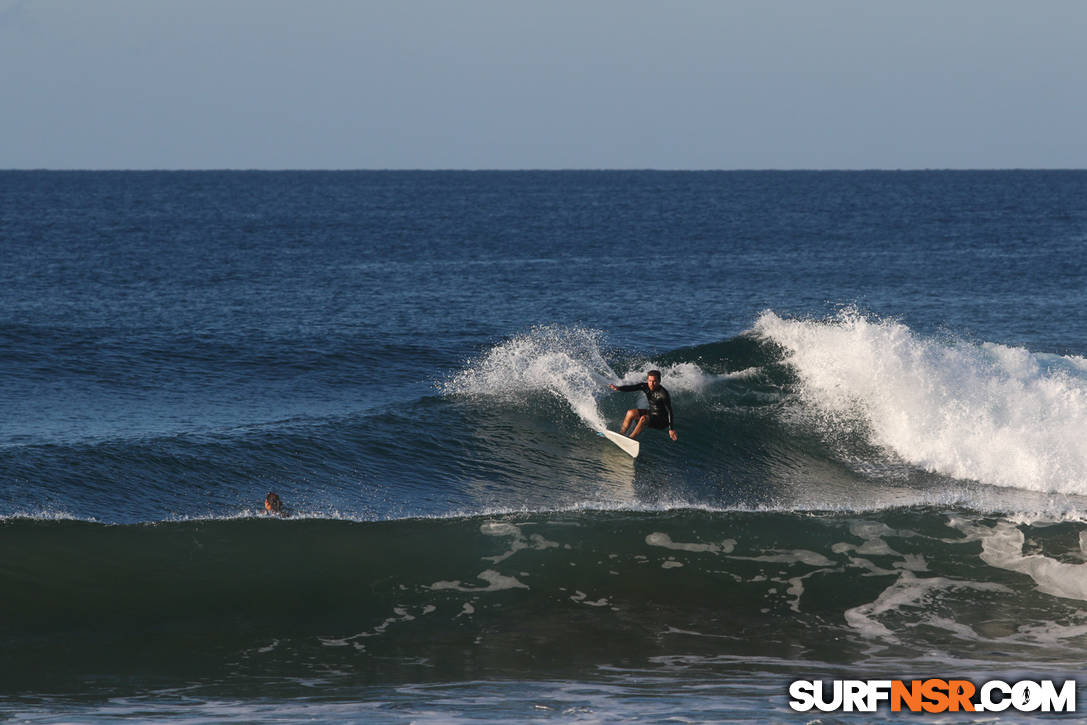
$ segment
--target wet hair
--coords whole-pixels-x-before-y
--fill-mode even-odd
[[[284,515],[283,505],[279,496],[273,492],[269,492],[266,497],[265,501],[266,509],[271,513],[280,515]]]
[[[659,382],[662,378],[661,372],[655,369],[648,372],[647,377],[655,376]]]

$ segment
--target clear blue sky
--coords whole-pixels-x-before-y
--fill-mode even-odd
[[[671,169],[804,168],[1087,168],[1087,0],[1021,0],[698,0],[385,0],[0,0],[0,168],[489,168],[648,168]]]

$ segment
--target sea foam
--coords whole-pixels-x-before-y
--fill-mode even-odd
[[[851,426],[864,430],[872,442],[912,465],[947,476],[1001,486],[1071,494],[1087,494],[1087,361],[1080,357],[1045,354],[999,344],[924,337],[900,322],[872,319],[850,308],[827,320],[788,320],[768,311],[758,318],[753,332],[781,346],[800,380],[799,394],[808,407],[824,416],[828,425]]]

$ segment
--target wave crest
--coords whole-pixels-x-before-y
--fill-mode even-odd
[[[1045,354],[999,344],[925,338],[899,322],[869,318],[851,308],[828,320],[789,320],[767,310],[756,322],[754,333],[779,345],[799,379],[798,395],[834,425],[862,425],[873,442],[914,466],[951,477],[1002,486],[1074,494],[1087,494],[1087,361],[1080,357]]]

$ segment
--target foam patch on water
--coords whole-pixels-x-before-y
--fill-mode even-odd
[[[755,333],[780,345],[801,380],[800,396],[809,409],[820,413],[829,427],[861,430],[876,444],[912,465],[950,477],[1037,491],[1087,494],[1087,359],[1047,354],[997,344],[925,338],[899,322],[869,319],[855,310],[845,310],[829,321],[787,320],[767,311],[756,321]]]
[[[770,563],[799,564],[816,567],[829,567],[835,564],[821,554],[807,550],[798,549],[778,553],[754,556],[736,556],[735,559]]]
[[[910,609],[925,613],[929,608],[929,602],[940,593],[953,590],[1008,593],[1008,588],[995,583],[955,580],[944,577],[917,577],[912,572],[904,571],[896,582],[887,588],[872,602],[848,609],[844,613],[845,622],[864,636],[898,644],[899,638],[879,620],[900,611]]]
[[[496,564],[500,563],[524,549],[530,549],[538,551],[560,547],[559,543],[548,540],[541,535],[535,533],[526,538],[519,526],[501,522],[486,522],[479,527],[482,534],[490,536],[510,538],[510,549],[502,554],[483,558]]]
[[[1054,596],[1087,601],[1087,563],[1074,564],[1060,561],[1042,554],[1025,554],[1026,537],[1021,528],[1012,522],[1001,521],[992,526],[974,525],[955,516],[949,523],[982,544],[981,559],[990,566],[1027,575],[1035,582],[1038,591]],[[1081,531],[1079,539],[1080,552],[1087,557],[1087,539]]]
[[[92,523],[98,523],[98,519],[91,517],[80,517],[63,510],[53,510],[45,509],[36,511],[21,511],[0,515],[0,523],[7,521],[27,520],[46,521],[80,521]]]
[[[328,647],[339,647],[352,646],[361,651],[365,651],[365,646],[359,640],[384,635],[392,625],[412,622],[417,619],[417,615],[413,615],[404,607],[393,607],[393,617],[388,617],[370,630],[344,637],[317,637],[322,645]],[[438,609],[432,605],[426,605],[418,612],[418,616],[424,616],[432,614]]]
[[[489,592],[513,589],[526,589],[530,588],[514,577],[505,575],[493,570],[486,570],[477,575],[478,579],[487,582],[487,586],[477,586],[465,585],[459,580],[434,582],[429,588],[434,591],[451,590],[465,592]]]
[[[735,548],[737,542],[733,539],[726,539],[718,543],[689,543],[673,541],[668,534],[661,532],[654,532],[646,536],[645,542],[649,545],[678,551],[716,553],[731,553]]]

